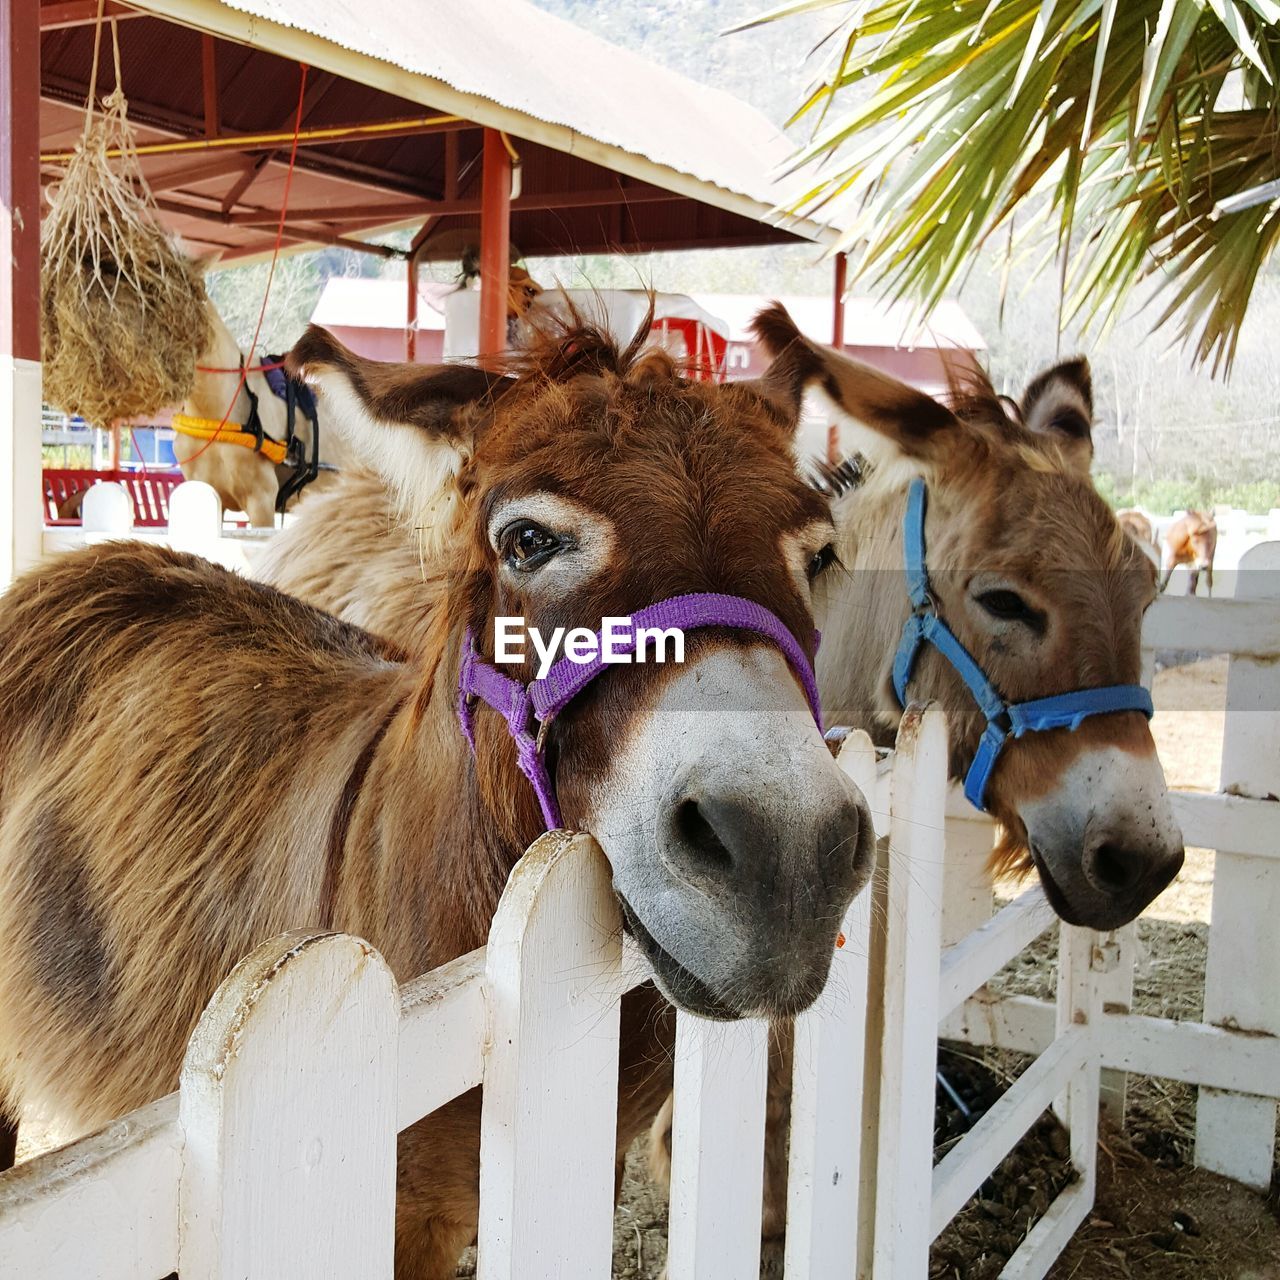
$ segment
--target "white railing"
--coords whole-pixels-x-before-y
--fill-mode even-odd
[[[185,1280],[391,1275],[396,1133],[481,1083],[480,1280],[609,1276],[620,997],[646,977],[643,963],[623,945],[606,863],[590,839],[554,833],[539,840],[515,868],[485,948],[396,989],[383,961],[362,941],[339,935],[295,935],[266,944],[235,969],[211,1003],[190,1043],[179,1092],[70,1147],[27,1163],[0,1180],[0,1258],[9,1272],[36,1280],[153,1280],[176,1268]],[[788,1280],[822,1280],[837,1275],[925,1280],[930,1243],[1050,1104],[1068,1124],[1077,1179],[1056,1197],[1002,1273],[1023,1280],[1044,1276],[1094,1201],[1099,1096],[1135,1070],[1201,1085],[1197,1161],[1254,1184],[1270,1168],[1280,1074],[1280,930],[1280,804],[1257,797],[1280,791],[1280,603],[1163,601],[1152,610],[1145,638],[1150,646],[1231,652],[1223,784],[1242,794],[1177,797],[1189,841],[1219,848],[1204,1023],[1181,1023],[1131,1014],[1133,928],[1104,935],[1062,926],[1057,1001],[995,996],[985,982],[1055,920],[1034,888],[993,916],[981,866],[992,844],[991,824],[946,790],[946,730],[938,710],[907,712],[894,756],[878,762],[865,735],[851,734],[839,758],[866,795],[890,851],[873,884],[851,907],[826,993],[796,1024],[785,1260]],[[677,1017],[670,1249],[670,1280],[739,1280],[758,1271],[767,1030],[761,1023],[713,1024]],[[933,1103],[938,1033],[1035,1054],[1036,1060],[934,1168]],[[1280,565],[1274,545],[1251,552],[1250,569]]]
[[[865,1184],[859,1221],[875,1223],[858,1243],[859,1277],[924,1280],[928,1246],[1050,1104],[1071,1129],[1070,1154],[1078,1175],[1035,1225],[1001,1274],[1011,1280],[1044,1276],[1094,1202],[1098,1105],[1103,1096],[1122,1115],[1125,1072],[1166,1077],[1198,1085],[1196,1163],[1261,1189],[1270,1183],[1280,1082],[1280,929],[1280,652],[1280,542],[1253,547],[1241,561],[1241,587],[1255,598],[1213,602],[1165,597],[1150,612],[1143,635],[1149,679],[1156,649],[1230,653],[1221,791],[1213,795],[1175,792],[1173,803],[1188,845],[1217,850],[1203,1022],[1177,1021],[1131,1014],[1136,925],[1106,935],[1061,925],[1057,1000],[998,996],[984,984],[1056,922],[1038,888],[1029,889],[995,914],[986,870],[995,828],[953,791],[947,799],[944,863],[930,862],[895,828],[886,875],[877,882],[867,1003],[868,1062],[879,1064],[879,1096],[869,1076],[864,1104],[866,1130],[880,1134],[872,1175]],[[936,1056],[935,1027],[944,1037],[1031,1053],[1036,1060],[936,1167],[932,1167],[932,1100]],[[874,791],[876,809],[894,808],[893,779],[882,764]]]

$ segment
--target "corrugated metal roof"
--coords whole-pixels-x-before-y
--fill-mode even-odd
[[[495,105],[512,117],[505,128],[522,137],[520,115],[573,133],[567,149],[580,139],[618,150],[770,208],[783,201],[786,192],[769,177],[792,153],[791,143],[760,112],[723,91],[700,85],[519,0],[425,0],[409,9],[401,0],[218,0],[188,5],[175,0],[140,0],[137,7],[204,26],[219,8],[316,37],[334,46]],[[252,41],[270,49],[266,30]]]

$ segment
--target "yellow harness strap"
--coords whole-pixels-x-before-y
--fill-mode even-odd
[[[179,413],[173,415],[171,425],[176,432],[195,438],[237,444],[259,452],[275,465],[282,465],[287,457],[287,448],[284,444],[264,436],[260,446],[256,436],[239,429],[239,424],[227,423],[219,431],[220,423],[216,420],[196,417]]]

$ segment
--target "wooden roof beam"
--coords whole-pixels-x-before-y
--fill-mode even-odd
[[[59,30],[95,24],[97,17],[98,8],[97,0],[55,0],[40,5],[40,31]],[[104,18],[123,20],[147,16],[113,0],[107,0],[104,9]]]
[[[482,203],[477,197],[426,202],[411,205],[371,204],[366,205],[306,208],[291,211],[291,218],[301,222],[339,223],[361,220],[437,217],[478,214]],[[566,209],[684,201],[684,196],[656,188],[619,186],[600,190],[534,194],[523,196],[511,202],[512,213]],[[268,209],[229,214],[230,225],[251,227],[273,225],[277,219]]]
[[[403,251],[390,246],[376,245],[337,234],[326,228],[301,226],[291,220],[285,223],[281,238],[300,244],[325,244],[385,258],[401,258],[405,256]],[[156,206],[163,211],[224,226],[230,226],[229,216],[220,211],[166,198],[157,198]]]
[[[411,176],[342,157],[309,152],[300,147],[296,162],[299,169],[325,177],[353,182],[369,188],[419,199],[430,198],[435,192],[414,184]],[[184,140],[199,139],[203,136],[204,120],[150,104],[139,102],[130,98],[130,116],[135,126]],[[87,90],[86,86],[70,79],[46,74],[42,82],[42,97],[62,105],[71,105],[82,110]],[[280,163],[277,153],[269,155],[268,163]],[[293,120],[291,113],[287,127],[291,128]]]

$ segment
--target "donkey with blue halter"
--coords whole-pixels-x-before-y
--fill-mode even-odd
[[[975,808],[985,811],[988,786],[1001,754],[1009,742],[1029,732],[1044,732],[1055,729],[1078,730],[1087,717],[1135,710],[1150,719],[1155,711],[1149,690],[1138,684],[1109,685],[1080,689],[1012,704],[1002,697],[984,671],[940,615],[938,602],[931,591],[926,561],[925,516],[928,488],[920,476],[910,482],[903,528],[906,584],[912,607],[893,661],[892,680],[897,699],[904,709],[908,701],[908,688],[919,652],[925,644],[933,646],[959,676],[985,718],[986,726],[964,780],[964,795]]]

